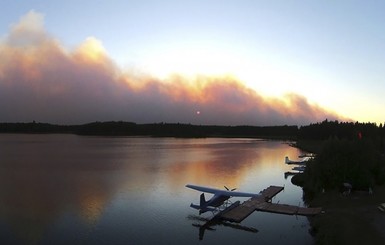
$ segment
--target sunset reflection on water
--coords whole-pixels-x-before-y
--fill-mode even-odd
[[[0,135],[0,225],[1,231],[0,240],[10,244],[50,244],[54,243],[91,244],[109,244],[105,241],[123,245],[133,240],[139,243],[167,243],[189,239],[194,245],[197,237],[196,231],[185,217],[196,212],[189,208],[189,203],[197,201],[200,194],[183,187],[188,183],[211,186],[221,188],[225,185],[247,191],[258,192],[270,184],[281,185],[288,184],[282,175],[289,167],[283,164],[284,155],[294,159],[298,154],[298,150],[282,142],[253,139],[221,139],[217,138],[197,139],[100,137],[83,137],[72,135]],[[298,205],[298,193],[294,198]],[[250,238],[246,235],[246,243]],[[159,236],[163,237],[159,242]]]

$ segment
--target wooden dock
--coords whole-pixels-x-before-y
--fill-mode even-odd
[[[255,211],[260,211],[276,213],[291,215],[303,215],[307,216],[319,214],[322,209],[320,208],[307,208],[284,204],[277,204],[271,203],[271,199],[284,189],[284,187],[276,186],[271,186],[260,192],[261,195],[257,197],[253,197],[231,209],[222,211],[219,217],[220,218],[227,221],[240,223],[242,221],[252,213]]]

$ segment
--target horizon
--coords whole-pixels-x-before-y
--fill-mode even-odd
[[[161,124],[170,125],[174,124],[181,125],[187,125],[203,127],[244,127],[262,127],[260,128],[267,127],[293,127],[295,126],[299,128],[318,124],[327,123],[333,123],[337,122],[339,124],[372,124],[376,126],[376,127],[380,127],[384,126],[385,128],[385,123],[368,122],[350,121],[346,121],[332,120],[326,119],[324,120],[315,122],[311,122],[308,124],[298,125],[300,124],[285,124],[265,125],[261,125],[241,124],[235,125],[213,124],[197,124],[177,122],[156,122],[140,123],[132,121],[113,120],[99,121],[93,121],[76,124],[65,124],[55,123],[36,121],[35,120],[26,122],[10,122],[0,121],[0,124],[46,124],[56,126],[80,126],[98,123],[129,123],[137,125],[156,125]]]
[[[96,3],[89,7],[86,1],[76,4],[72,1],[51,5],[38,0],[18,5],[8,1],[0,26],[0,55],[0,99],[2,106],[0,121],[17,122],[39,121],[54,124],[80,124],[99,121],[126,121],[140,124],[162,122],[204,125],[305,125],[326,120],[384,123],[385,116],[378,112],[385,110],[385,103],[382,99],[385,73],[380,67],[385,61],[385,44],[378,42],[385,33],[380,27],[385,18],[381,13],[379,4],[353,5],[335,4],[331,7],[327,3],[283,4],[244,1],[240,3],[210,1],[209,3],[197,1],[181,4],[175,1],[157,2],[138,2]],[[99,14],[103,10],[111,18],[101,18]]]

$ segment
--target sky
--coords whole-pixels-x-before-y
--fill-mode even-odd
[[[303,1],[285,0],[269,1],[191,0],[179,1],[167,0],[113,1],[91,0],[44,1],[40,0],[18,1],[3,0],[0,22],[0,122],[27,122],[34,121],[65,124],[75,124],[96,121],[122,120],[140,123],[167,122],[232,125],[275,125],[294,124],[301,125],[324,120],[346,120],[381,123],[385,122],[385,68],[385,14],[385,1]]]

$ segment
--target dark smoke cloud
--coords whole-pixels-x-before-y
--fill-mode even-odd
[[[337,119],[338,115],[308,102],[304,96],[290,93],[282,98],[270,98],[261,96],[258,92],[247,87],[235,78],[199,76],[193,79],[188,79],[182,76],[174,76],[164,81],[148,75],[122,71],[109,57],[100,42],[95,38],[89,38],[76,49],[69,51],[45,31],[43,17],[32,10],[15,25],[0,43],[0,122],[26,122],[33,121],[67,124],[76,124],[94,121],[121,120],[141,123],[156,122],[175,122],[199,124],[240,125],[265,125],[304,124],[327,119]]]

